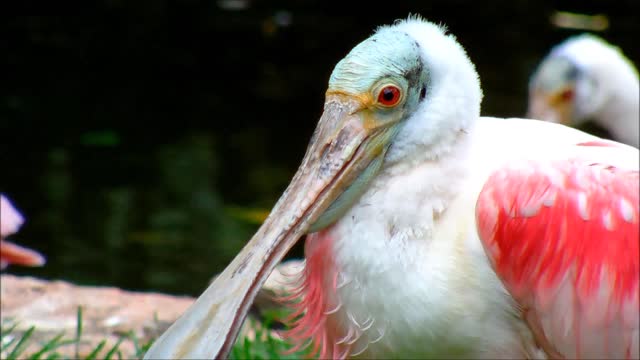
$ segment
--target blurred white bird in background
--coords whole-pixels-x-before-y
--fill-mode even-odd
[[[630,60],[626,58],[620,49],[592,34],[582,34],[568,39],[553,48],[536,69],[529,82],[529,97],[527,117],[559,123],[579,128],[589,122],[605,130],[612,139],[637,147],[640,141],[639,126],[640,121],[639,108],[639,87],[638,72]]]

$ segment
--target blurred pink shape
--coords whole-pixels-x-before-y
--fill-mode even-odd
[[[41,266],[45,263],[45,259],[42,255],[35,251],[15,244],[5,240],[5,237],[17,232],[24,222],[24,218],[14,207],[9,200],[2,194],[0,194],[0,269],[3,269],[10,264],[17,264],[27,266]]]
[[[2,194],[0,194],[0,238],[4,238],[8,236],[17,232],[24,222],[23,216],[16,210],[8,199]]]

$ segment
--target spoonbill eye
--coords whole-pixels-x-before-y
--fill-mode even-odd
[[[379,91],[378,99],[378,103],[384,106],[389,107],[395,106],[399,101],[401,97],[401,90],[397,86],[393,85],[387,85]]]
[[[560,95],[561,100],[564,101],[569,101],[573,100],[574,94],[573,90],[569,89],[567,89],[563,91],[562,92]]]

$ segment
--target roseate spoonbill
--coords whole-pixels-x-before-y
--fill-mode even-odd
[[[629,59],[625,57],[621,50],[595,35],[584,34],[572,37],[554,47],[532,75],[529,85],[529,100],[527,117],[556,122],[571,126],[577,126],[589,121],[607,131],[613,139],[636,147],[640,146],[640,111],[639,106],[640,90],[637,70]]]
[[[33,250],[25,248],[5,240],[6,237],[17,232],[24,222],[24,218],[14,207],[9,200],[2,194],[0,194],[0,270],[5,268],[10,264],[14,264],[26,266],[40,266],[44,264],[45,260],[43,256],[37,252]]]
[[[339,62],[331,74],[323,113],[297,174],[254,237],[190,308],[152,346],[145,358],[226,358],[253,299],[276,264],[299,238],[306,234],[306,262],[294,303],[297,317],[288,338],[302,346],[308,342],[321,357],[410,358],[528,358],[548,356],[638,358],[639,240],[638,149],[601,139],[563,125],[535,120],[480,117],[481,89],[476,70],[459,43],[441,27],[415,17],[380,28]]]

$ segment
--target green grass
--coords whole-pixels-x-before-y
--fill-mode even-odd
[[[239,338],[232,350],[228,359],[294,359],[309,358],[305,353],[299,352],[291,354],[285,354],[286,351],[291,348],[290,344],[280,339],[273,337],[270,332],[264,329],[268,329],[271,322],[276,316],[283,314],[276,312],[265,313],[265,321],[261,324],[257,324],[251,328],[255,329],[255,340],[252,341],[247,338]],[[246,318],[249,323],[256,323],[256,321],[250,318]]]
[[[80,356],[79,347],[82,337],[83,328],[82,309],[78,308],[75,334],[70,338],[65,338],[65,333],[60,333],[45,341],[34,340],[33,334],[36,329],[32,326],[23,332],[17,330],[18,322],[2,324],[0,331],[0,350],[5,360],[27,359],[31,360],[58,359],[81,359],[85,360],[104,359],[116,359],[131,358],[128,356],[124,356],[119,349],[120,345],[126,341],[132,342],[135,352],[132,358],[141,359],[152,344],[153,339],[142,343],[133,332],[122,335],[113,346],[107,347],[106,339],[102,341],[86,355]],[[238,340],[231,352],[230,359],[291,359],[308,358],[304,354],[298,353],[284,355],[285,351],[291,347],[288,343],[272,336],[268,330],[270,320],[266,320],[261,326],[254,326],[255,332],[255,341],[244,337]],[[61,346],[75,345],[75,357],[65,357],[59,351]],[[34,342],[39,342],[36,352],[26,353],[26,348]],[[252,318],[246,321],[255,322]]]
[[[80,357],[79,350],[79,346],[81,342],[83,329],[82,314],[82,310],[79,306],[77,313],[76,332],[72,338],[65,338],[64,332],[59,333],[43,343],[39,345],[39,349],[31,354],[25,352],[29,344],[37,340],[32,337],[35,330],[34,326],[29,327],[24,333],[18,335],[17,327],[19,323],[2,324],[0,331],[0,350],[7,360],[27,359],[31,360],[50,359],[83,359],[87,360],[102,359],[122,359],[123,355],[119,349],[121,343],[126,340],[133,342],[135,351],[134,358],[141,358],[147,350],[151,344],[150,342],[141,345],[135,335],[131,332],[121,336],[113,346],[106,348],[106,340],[102,341],[84,357]],[[66,358],[58,351],[62,346],[75,345],[75,356]]]

